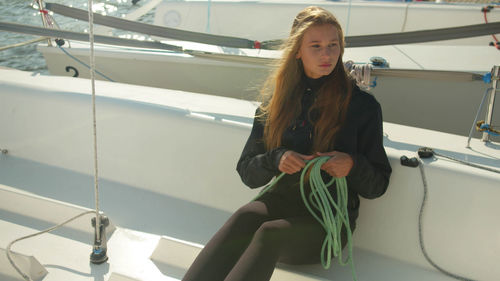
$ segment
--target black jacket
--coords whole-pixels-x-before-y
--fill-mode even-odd
[[[382,113],[380,105],[373,96],[355,87],[354,88],[344,124],[337,134],[335,139],[334,150],[350,154],[354,160],[354,164],[347,178],[349,193],[348,207],[351,220],[355,220],[358,216],[359,202],[359,195],[369,199],[379,197],[386,191],[392,170],[388,161],[383,145]],[[254,118],[253,127],[237,165],[237,170],[242,180],[248,187],[255,188],[265,185],[274,177],[280,174],[278,167],[280,159],[285,151],[292,150],[304,154],[311,154],[313,126],[306,116],[314,98],[315,87],[314,82],[309,81],[309,85],[302,100],[302,112],[295,122],[285,132],[282,139],[283,146],[267,151],[263,142],[263,134],[265,121]],[[289,183],[298,183],[300,172],[292,175],[286,175],[281,181]],[[332,195],[336,198],[335,189],[330,187]],[[260,107],[256,112],[256,116],[261,115]]]

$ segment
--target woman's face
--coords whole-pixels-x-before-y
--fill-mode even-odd
[[[305,74],[309,77],[315,79],[328,75],[332,72],[336,65],[340,54],[340,44],[336,27],[330,24],[325,24],[323,25],[311,26],[305,33],[298,51],[296,58],[302,60]]]

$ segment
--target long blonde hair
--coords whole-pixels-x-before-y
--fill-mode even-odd
[[[286,129],[301,111],[301,98],[305,88],[303,80],[304,73],[302,61],[296,58],[305,33],[312,26],[330,24],[336,27],[340,43],[340,55],[334,70],[327,76],[326,80],[318,91],[317,98],[309,111],[316,110],[320,113],[314,124],[313,152],[326,152],[333,148],[334,137],[345,119],[345,115],[350,100],[353,84],[345,70],[342,59],[345,44],[342,29],[336,18],[328,11],[319,7],[312,6],[306,8],[299,13],[294,20],[290,35],[286,42],[282,45],[283,54],[274,71],[268,78],[261,92],[261,97],[263,98],[262,111],[266,119],[264,134],[264,141],[268,150],[278,147],[282,145],[282,135]]]

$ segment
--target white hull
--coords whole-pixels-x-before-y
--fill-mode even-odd
[[[250,130],[255,104],[247,101],[161,89],[97,81],[97,123],[101,208],[116,227],[108,242],[109,262],[103,265],[89,265],[92,231],[88,217],[59,232],[20,242],[13,247],[14,251],[27,256],[34,255],[49,273],[42,280],[141,280],[146,281],[179,279],[189,264],[190,259],[221,225],[235,209],[255,196],[257,191],[244,187],[233,169]],[[86,208],[94,208],[90,92],[90,82],[86,79],[35,76],[19,71],[0,70],[0,148],[9,150],[8,154],[0,154],[0,248],[5,249],[7,243],[18,237],[60,221]],[[444,154],[496,169],[500,168],[499,142],[485,144],[473,138],[472,149],[465,149],[465,137],[388,123],[384,123],[384,143],[394,172],[386,195],[376,200],[363,200],[357,229],[354,235],[355,251],[354,259],[359,280],[383,281],[418,280],[453,280],[432,269],[422,255],[418,241],[418,215],[423,189],[419,169],[400,166],[399,159],[403,154],[412,157],[420,146],[430,146]],[[425,243],[430,255],[439,265],[454,273],[478,280],[495,281],[500,274],[497,262],[500,258],[500,226],[497,222],[500,175],[439,158],[424,160],[429,192],[423,221]],[[351,280],[350,269],[335,267],[326,271],[317,266],[290,267],[276,274],[272,280]],[[5,266],[1,265],[1,280],[21,280]],[[167,237],[173,237],[184,241],[177,242]],[[51,201],[45,197],[65,202]]]
[[[474,46],[451,47],[412,45],[346,49],[345,59],[363,63],[368,62],[371,56],[376,55],[384,57],[395,71],[391,76],[382,76],[372,75],[372,80],[377,79],[377,86],[370,91],[375,95],[382,105],[385,121],[463,135],[468,135],[483,93],[490,86],[480,81],[460,81],[449,78],[439,79],[440,72],[432,71],[460,71],[484,74],[490,71],[495,62],[500,62],[500,53],[497,49]],[[167,51],[156,51],[97,45],[95,50],[97,70],[117,82],[196,92],[250,100],[255,100],[262,82],[269,73],[271,60],[268,58],[276,57],[277,52],[265,52],[259,53],[255,50],[233,49],[225,49],[213,46],[208,50],[222,57],[185,54]],[[70,76],[74,74],[74,70],[66,71],[68,66],[78,70],[79,77],[89,78],[88,68],[75,61],[57,48],[38,45],[39,50],[45,55],[49,70],[53,75]],[[88,64],[88,44],[73,42],[72,47],[66,51]],[[397,70],[416,70],[423,74],[430,74],[431,79],[425,78],[412,78]],[[229,56],[235,50],[242,52],[240,56]],[[205,48],[205,46],[189,45],[193,48]],[[427,114],[421,114],[425,107]],[[97,79],[105,79],[96,74]]]
[[[330,11],[337,17],[348,36],[388,33],[444,28],[486,23],[481,9],[485,4],[444,4],[416,2],[403,2],[353,1],[349,8],[349,1],[341,2],[323,0],[309,1],[293,1],[283,0],[265,1],[233,1],[229,0],[193,1],[164,1],[156,7],[154,24],[185,30],[245,38],[262,41],[287,38],[294,18],[305,7],[315,5],[320,6]],[[483,36],[474,38],[454,40],[442,43],[446,45],[477,45],[486,46],[493,40],[491,36]],[[500,10],[494,9],[487,13],[488,22],[500,21]]]
[[[181,53],[166,51],[96,45],[96,55],[97,69],[112,80],[118,82],[194,92],[256,101],[262,83],[269,72],[273,61],[281,55],[279,51],[231,48],[176,41],[163,41],[195,52]],[[299,10],[308,5],[321,5],[333,11],[347,29],[348,2],[315,1],[311,2],[297,1],[164,1],[155,10],[155,24],[199,32],[206,32],[208,25],[210,34],[229,35],[259,40],[286,38],[290,22]],[[374,74],[371,81],[377,80],[377,86],[370,91],[382,102],[385,121],[463,135],[469,135],[470,125],[463,125],[473,121],[482,93],[490,86],[479,81],[472,83],[450,79],[440,80],[378,75]],[[373,47],[346,48],[344,61],[351,60],[357,63],[370,63],[370,58],[377,56],[387,60],[391,70],[448,71],[458,71],[478,73],[482,75],[490,71],[492,66],[500,62],[500,51],[487,45],[492,39],[488,36],[462,40],[451,40],[421,44],[397,45]],[[365,2],[352,2],[348,35],[383,33],[431,29],[484,23],[481,5],[468,5],[382,2]],[[38,49],[44,54],[51,75],[72,76],[78,71],[78,77],[89,78],[88,68],[56,48],[39,45]],[[72,48],[66,49],[71,55],[88,64],[88,43],[72,42]],[[500,21],[500,9],[492,9],[487,15],[490,22]],[[421,114],[421,108],[426,108],[429,114]],[[98,74],[96,79],[105,79]],[[444,104],[453,109],[445,109]]]
[[[264,80],[269,69],[264,65],[215,60],[176,52],[127,48],[98,45],[96,49],[96,68],[106,76],[117,82],[203,93],[247,99],[255,99],[258,85]],[[75,72],[71,70],[67,72],[66,68],[70,66],[78,70],[78,77],[89,78],[89,69],[68,56],[57,48],[40,45],[37,47],[44,55],[49,71],[53,75],[74,76]],[[69,53],[88,64],[88,44],[73,42],[72,48],[66,49]],[[102,76],[97,75],[96,79],[105,80]]]

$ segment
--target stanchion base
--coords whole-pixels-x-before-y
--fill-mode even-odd
[[[90,256],[90,262],[94,264],[100,264],[106,262],[108,259],[107,255],[106,250],[101,250],[97,249],[92,252]]]

